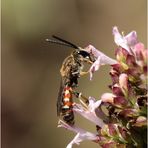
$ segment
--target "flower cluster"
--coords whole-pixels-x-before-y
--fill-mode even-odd
[[[134,31],[125,36],[119,33],[118,28],[114,26],[113,30],[114,40],[118,47],[115,52],[116,60],[112,59],[101,52],[91,45],[85,48],[86,51],[93,54],[95,56],[96,60],[90,68],[90,79],[92,79],[94,72],[98,70],[100,66],[108,64],[111,66],[110,75],[112,79],[112,84],[109,85],[110,90],[111,88],[112,93],[104,93],[99,100],[94,99],[93,97],[89,97],[87,103],[81,100],[81,103],[75,103],[73,110],[76,114],[79,114],[92,122],[96,125],[96,133],[87,132],[83,129],[76,127],[75,125],[71,126],[60,120],[58,127],[63,127],[72,131],[76,133],[76,135],[72,141],[68,144],[67,148],[71,148],[73,144],[78,144],[82,141],[86,140],[90,140],[97,143],[104,148],[113,148],[118,147],[122,148],[129,147],[147,147],[147,104],[148,106],[147,97],[147,63],[148,51],[141,42],[138,41],[136,32]],[[103,108],[107,108],[105,112]]]

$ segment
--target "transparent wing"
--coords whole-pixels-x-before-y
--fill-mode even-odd
[[[57,101],[57,115],[59,116],[60,115],[63,103],[63,99],[64,87],[63,80],[61,79],[59,91]]]

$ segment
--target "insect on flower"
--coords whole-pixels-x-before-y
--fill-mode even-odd
[[[90,72],[85,72],[83,71],[84,63],[93,64],[91,63],[95,62],[95,56],[94,58],[93,54],[89,53],[81,48],[71,43],[56,36],[52,36],[52,37],[57,40],[47,39],[45,40],[52,43],[53,43],[62,45],[74,48],[73,52],[68,56],[67,56],[63,62],[60,70],[61,76],[62,78],[58,96],[57,103],[57,115],[63,118],[64,121],[69,124],[72,125],[74,124],[73,102],[73,94],[75,97],[79,97],[79,93],[76,92],[75,89],[78,85],[78,77],[79,79],[81,75],[82,76]]]

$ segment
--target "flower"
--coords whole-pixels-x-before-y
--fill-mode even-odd
[[[83,105],[79,104],[75,104],[73,110],[75,112],[79,114],[92,122],[101,127],[102,127],[106,124],[102,121],[103,120],[99,118],[96,114],[96,112],[98,108],[101,104],[102,101],[100,100],[96,101],[94,98],[90,97],[89,97],[88,101],[89,101],[88,107],[86,109]]]
[[[95,71],[99,70],[100,66],[103,65],[112,65],[117,64],[117,61],[107,56],[103,53],[95,48],[94,46],[90,45],[88,46],[84,49],[84,50],[92,54],[93,54],[93,55],[96,59],[96,60],[92,65],[92,67],[91,65],[89,72],[90,70],[90,80],[92,80],[92,76]]]
[[[111,93],[104,93],[101,97],[102,102],[106,103],[110,103],[113,104],[115,95]]]
[[[85,140],[98,141],[98,136],[97,135],[90,132],[88,132],[83,129],[73,126],[71,126],[67,124],[61,120],[59,120],[58,125],[58,127],[62,127],[69,130],[74,132],[77,133],[77,134],[72,141],[68,144],[66,148],[72,148],[72,145],[75,144],[79,145],[80,143],[81,142]]]
[[[120,88],[121,88],[123,93],[126,95],[128,90],[128,78],[127,74],[123,73],[119,76],[119,82]]]
[[[145,48],[143,44],[142,43],[138,43],[138,45],[137,43],[133,49],[133,51],[134,51],[137,62],[140,66],[143,66],[145,64],[146,65],[147,64],[148,50],[146,49]]]
[[[128,34],[129,35],[124,36],[119,33],[117,26],[113,27],[113,30],[114,40],[117,45],[125,49],[131,54],[133,54],[132,50],[131,49],[138,43],[136,31],[133,31]]]
[[[72,141],[68,144],[67,148],[72,148],[72,144],[78,144],[85,140],[90,140],[98,143],[102,148],[117,147],[125,148],[126,147],[131,147],[131,145],[135,147],[147,147],[147,138],[146,130],[148,125],[147,122],[147,108],[148,104],[147,95],[147,63],[148,51],[141,42],[138,42],[137,35],[135,31],[130,32],[128,35],[124,36],[120,34],[117,27],[114,27],[113,30],[114,39],[115,43],[119,46],[115,52],[116,60],[110,58],[101,52],[91,45],[83,49],[93,55],[95,62],[91,66],[89,70],[90,74],[90,79],[92,79],[93,73],[99,69],[101,65],[105,65],[107,64],[111,66],[111,69],[109,73],[112,79],[112,82],[109,86],[112,92],[101,94],[101,99],[97,100],[92,97],[86,98],[79,94],[80,103],[73,103],[73,107],[72,110],[75,114],[79,114],[83,117],[94,123],[96,127],[97,134],[85,131],[84,129],[79,128],[74,125],[69,125],[64,122],[60,120],[58,127],[63,127],[76,133],[76,135]]]
[[[111,105],[121,108],[123,108],[121,107],[127,105],[127,101],[124,97],[120,96],[117,96],[111,93],[104,93],[101,97],[102,102],[111,104]]]
[[[90,71],[90,80],[92,80],[93,74],[93,73],[99,69],[100,67],[100,63],[101,65],[100,61],[100,57],[99,56],[95,62],[94,62],[90,68],[89,73]]]
[[[142,116],[139,116],[136,120],[136,124],[135,122],[133,126],[141,127],[142,126],[147,126],[147,122],[148,122],[146,117]]]

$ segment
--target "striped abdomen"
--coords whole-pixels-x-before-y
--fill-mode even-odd
[[[69,124],[74,124],[74,114],[72,108],[73,108],[72,93],[72,88],[68,86],[67,85],[64,89],[63,100],[63,104],[61,112],[63,117],[63,120]]]

